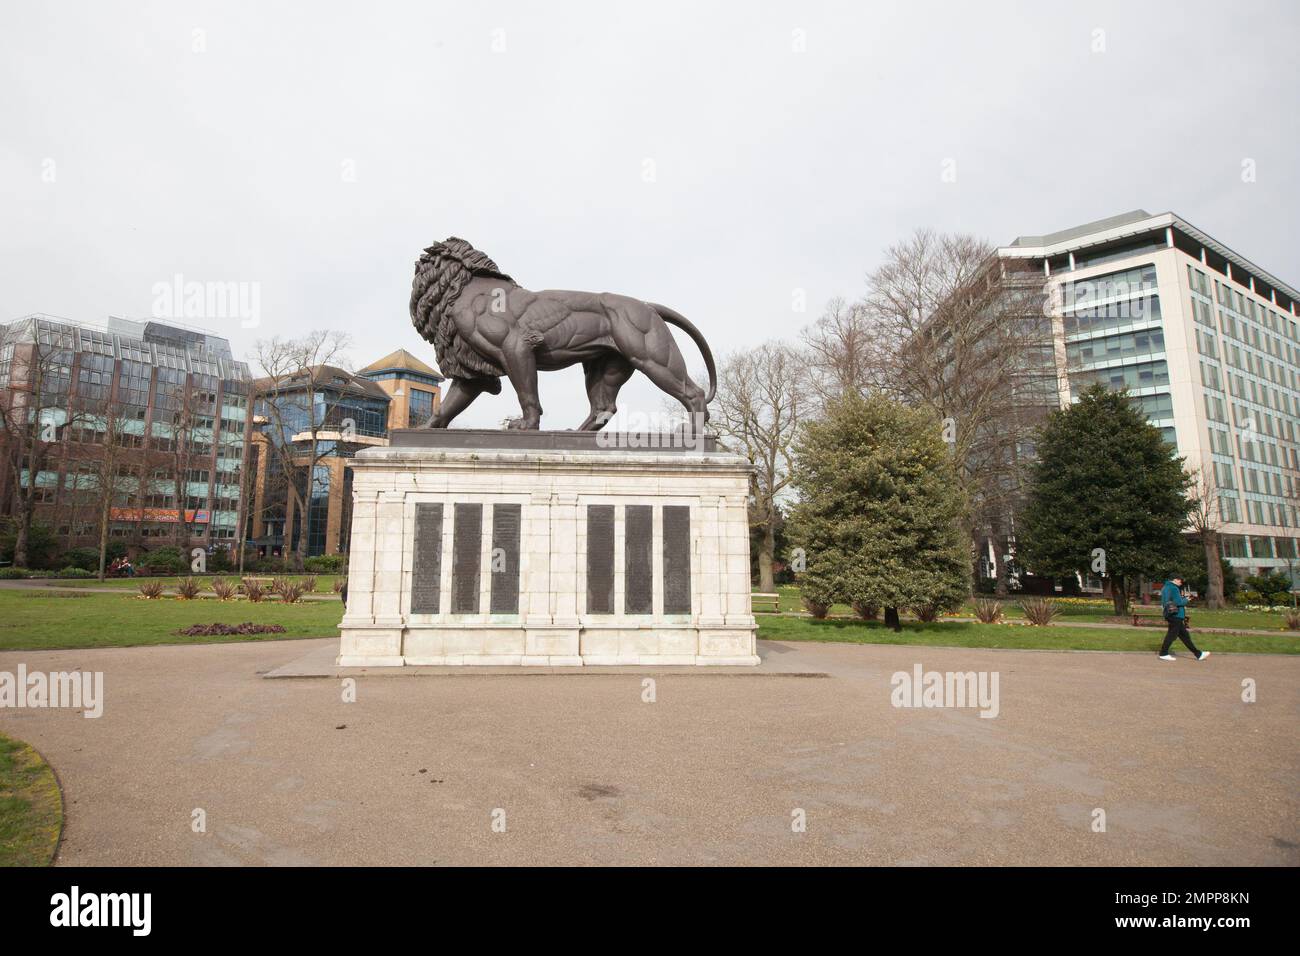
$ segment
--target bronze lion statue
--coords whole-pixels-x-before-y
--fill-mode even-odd
[[[517,394],[523,414],[510,427],[538,430],[542,413],[537,382],[538,370],[556,370],[582,363],[591,412],[579,430],[598,431],[615,414],[617,393],[636,370],[641,372],[691,413],[688,428],[704,429],[708,405],[716,391],[716,368],[709,346],[694,324],[670,308],[619,294],[553,290],[531,291],[520,287],[487,256],[462,239],[452,237],[427,247],[416,263],[410,302],[411,321],[424,339],[434,345],[440,370],[450,381],[440,407],[425,427],[444,428],[482,393],[500,394],[500,377],[508,377]],[[691,379],[668,324],[682,329],[700,349],[710,378],[708,394]]]

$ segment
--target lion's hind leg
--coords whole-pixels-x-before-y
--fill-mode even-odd
[[[638,357],[629,359],[633,366],[648,377],[658,387],[664,392],[681,403],[689,414],[686,430],[688,435],[701,435],[708,418],[705,391],[698,385],[683,371],[676,370],[651,358]]]
[[[598,431],[613,417],[617,410],[616,401],[618,392],[634,372],[632,365],[622,355],[610,354],[584,363],[585,380],[590,403],[590,415],[578,428],[582,431]]]

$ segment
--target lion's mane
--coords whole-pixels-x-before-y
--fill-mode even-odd
[[[513,280],[501,271],[493,260],[463,239],[450,237],[426,248],[415,266],[410,303],[410,313],[413,324],[424,339],[434,345],[440,372],[449,379],[472,379],[486,376],[501,377],[506,373],[494,362],[478,353],[460,337],[448,312],[466,284],[475,276],[490,276],[514,284]]]

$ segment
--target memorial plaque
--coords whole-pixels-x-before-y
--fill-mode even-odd
[[[614,505],[587,505],[587,613],[592,614],[614,614]]]
[[[663,510],[663,562],[664,614],[690,614],[692,609],[691,578],[691,545],[690,512],[689,506],[664,505]]]
[[[456,503],[454,511],[452,588],[452,613],[477,613],[480,608],[480,595],[479,590],[482,535],[482,504]]]
[[[418,614],[437,614],[440,610],[441,559],[443,538],[443,505],[439,503],[417,503],[415,507],[415,520],[411,612]]]
[[[519,568],[521,504],[493,504],[493,519],[491,567],[491,590],[490,609],[493,614],[513,614],[519,611]]]
[[[652,557],[653,537],[653,507],[648,505],[630,505],[625,507],[625,587],[624,614],[653,614],[653,561]]]

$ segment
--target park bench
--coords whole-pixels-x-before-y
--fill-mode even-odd
[[[751,594],[751,606],[754,611],[765,611],[775,613],[779,612],[779,594],[775,593],[758,592]]]

